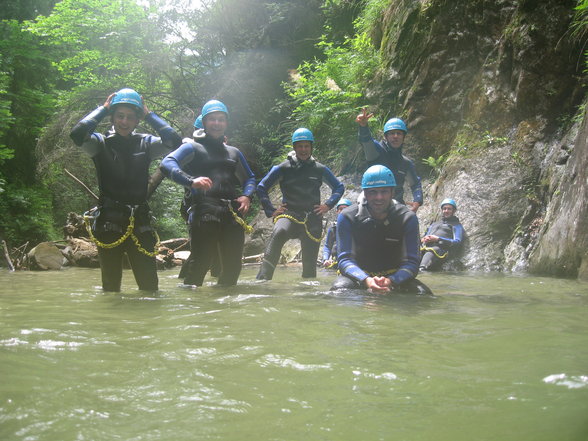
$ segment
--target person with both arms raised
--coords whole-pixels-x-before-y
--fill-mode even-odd
[[[461,245],[464,234],[464,230],[459,220],[455,215],[457,208],[456,202],[453,199],[447,198],[441,202],[440,207],[442,214],[442,219],[430,225],[426,233],[421,240],[422,245],[421,248],[422,256],[420,266],[420,270],[433,270],[439,268],[444,261],[450,257]]]
[[[272,168],[258,185],[257,191],[265,213],[267,217],[273,217],[275,225],[264,255],[264,259],[257,275],[257,280],[271,280],[280,257],[283,246],[290,239],[298,238],[301,242],[303,278],[316,278],[316,264],[322,236],[322,218],[337,202],[344,193],[344,186],[333,174],[329,168],[318,162],[312,156],[314,137],[310,129],[300,128],[292,134],[292,143],[294,151],[289,153],[287,160]],[[282,203],[276,209],[269,198],[269,191],[278,182],[282,193]],[[320,187],[324,182],[331,187],[332,193],[326,202],[321,203]]]
[[[378,142],[372,136],[368,123],[373,114],[369,113],[364,109],[356,118],[359,128],[358,138],[363,148],[366,159],[369,165],[384,165],[393,172],[396,182],[395,200],[406,205],[415,213],[423,203],[423,196],[421,180],[417,174],[413,161],[403,155],[402,150],[405,138],[408,131],[406,124],[401,118],[391,118],[384,124],[384,140]],[[404,185],[407,181],[412,191],[413,202],[406,203],[404,199]]]
[[[155,291],[159,288],[155,258],[157,238],[152,226],[148,203],[149,163],[181,144],[181,138],[170,126],[149,110],[138,93],[132,89],[122,89],[108,97],[104,104],[81,120],[72,130],[70,135],[74,142],[92,157],[96,168],[99,190],[99,203],[97,208],[91,212],[93,220],[89,230],[97,244],[102,276],[102,286],[105,291],[120,291],[122,278],[123,254],[127,254],[136,281],[140,290]],[[136,128],[142,118],[154,128],[161,138],[150,135],[134,133]],[[105,136],[94,131],[101,120],[109,114],[114,128]]]
[[[188,222],[191,229],[191,260],[184,281],[186,285],[201,286],[215,256],[219,253],[221,270],[218,279],[218,285],[236,285],[241,271],[241,265],[244,242],[244,228],[247,227],[242,218],[249,210],[252,197],[255,191],[255,178],[243,154],[236,148],[225,144],[225,133],[228,126],[228,108],[219,100],[210,100],[202,107],[202,121],[204,128],[204,136],[188,140],[163,160],[161,166],[162,171],[167,177],[189,189],[192,193]]]
[[[375,293],[404,292],[423,294],[431,293],[429,288],[416,279],[420,257],[419,250],[419,226],[417,216],[404,205],[395,202],[393,198],[396,184],[394,176],[389,169],[381,165],[375,165],[367,169],[362,178],[363,197],[361,202],[345,209],[337,218],[337,234],[338,266],[340,274],[332,286],[332,290],[359,288],[368,289]]]

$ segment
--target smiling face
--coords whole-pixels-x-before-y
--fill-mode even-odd
[[[394,187],[376,187],[372,188],[368,188],[363,191],[367,202],[368,209],[372,217],[376,219],[381,219],[385,218],[392,203],[392,199],[394,195]]]
[[[218,111],[207,114],[203,119],[203,123],[206,134],[214,139],[219,139],[224,138],[226,130],[228,126],[228,121],[227,114],[223,112]]]
[[[454,215],[455,211],[456,211],[452,204],[444,204],[441,208],[443,218],[448,218]]]
[[[389,145],[393,148],[399,148],[403,145],[405,137],[405,132],[401,130],[390,130],[385,133],[385,138],[388,144]]]
[[[293,144],[293,148],[296,154],[296,156],[300,161],[304,161],[308,160],[311,156],[313,147],[312,142],[304,140],[305,141],[298,141]]]
[[[133,133],[139,122],[139,117],[134,107],[129,105],[121,104],[115,106],[111,119],[116,133],[121,136],[126,137]]]

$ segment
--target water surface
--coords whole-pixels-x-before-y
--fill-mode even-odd
[[[493,274],[427,274],[420,277],[436,293],[432,298],[407,295],[376,295],[364,292],[331,293],[328,289],[335,274],[321,270],[316,281],[302,281],[299,268],[278,268],[273,282],[258,284],[253,281],[257,267],[247,267],[242,274],[240,285],[229,289],[207,286],[195,290],[178,287],[177,270],[160,272],[160,293],[152,294],[137,291],[131,274],[125,271],[122,293],[102,293],[99,270],[74,268],[56,272],[0,272],[0,440],[78,440],[324,440],[351,441],[364,440],[457,441],[461,440],[588,441],[588,285],[577,281]]]

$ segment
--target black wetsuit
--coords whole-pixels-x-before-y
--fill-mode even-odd
[[[422,257],[420,264],[421,270],[432,270],[438,268],[461,244],[463,239],[464,231],[463,227],[456,216],[452,216],[430,224],[425,235],[434,235],[439,237],[439,241],[433,243],[425,244],[421,247]]]
[[[215,140],[207,136],[196,141],[190,140],[168,155],[162,162],[161,169],[171,179],[189,189],[194,178],[199,177],[209,177],[213,184],[211,189],[205,192],[192,190],[188,219],[191,235],[191,261],[186,272],[185,284],[201,286],[216,254],[220,256],[220,273],[217,284],[224,285],[236,285],[241,269],[241,264],[244,241],[244,228],[236,222],[229,208],[229,203],[236,214],[239,205],[235,201],[241,194],[251,198],[255,190],[255,178],[245,158],[237,148],[225,145],[221,140]]]
[[[404,185],[407,181],[412,191],[413,201],[423,205],[423,196],[421,180],[416,171],[413,161],[404,155],[402,151],[402,146],[398,148],[393,148],[389,146],[385,140],[379,142],[373,139],[369,127],[359,126],[359,133],[358,138],[363,147],[366,159],[369,165],[382,164],[392,171],[396,181],[395,198],[400,203],[405,204],[404,197]]]
[[[390,207],[387,218],[381,222],[372,218],[367,208],[367,203],[362,205],[354,204],[341,212],[338,217],[337,226],[338,267],[341,274],[334,283],[332,289],[364,288],[363,281],[370,276],[387,276],[392,282],[395,291],[403,291],[419,293],[426,293],[431,291],[415,278],[418,273],[419,253],[418,220],[415,214],[402,204],[394,204]]]
[[[303,271],[302,276],[306,278],[316,277],[316,264],[322,232],[322,217],[317,216],[314,212],[314,207],[321,204],[320,196],[320,188],[323,182],[328,184],[333,192],[325,204],[332,208],[338,201],[344,193],[344,186],[333,174],[330,169],[312,158],[306,161],[299,161],[292,151],[287,160],[272,168],[259,184],[257,190],[267,218],[271,217],[276,210],[269,198],[268,192],[278,181],[282,194],[282,203],[287,204],[287,211],[283,214],[306,224],[300,224],[287,217],[278,217],[264,255],[264,259],[257,277],[259,279],[271,280],[276,266],[279,260],[283,246],[290,239],[299,238],[301,243]]]
[[[70,135],[74,142],[92,157],[96,168],[100,193],[99,202],[92,227],[93,233],[97,240],[105,244],[115,243],[127,231],[131,214],[134,216],[134,233],[142,249],[153,253],[156,242],[156,238],[150,222],[151,218],[147,197],[150,163],[181,143],[181,138],[173,129],[152,112],[144,118],[158,133],[161,138],[150,135],[133,133],[126,138],[113,133],[106,136],[94,132],[97,125],[110,111],[106,108],[100,107],[79,122],[72,130]],[[122,277],[123,257],[127,253],[139,289],[153,291],[158,289],[158,281],[155,257],[147,255],[139,250],[130,236],[118,246],[111,248],[98,247],[99,256],[102,273],[102,286],[105,291],[120,291]]]

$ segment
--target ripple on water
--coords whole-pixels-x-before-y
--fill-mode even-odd
[[[559,374],[553,374],[543,378],[543,382],[547,384],[554,384],[554,385],[567,387],[569,389],[575,389],[584,388],[588,387],[588,375],[569,376],[564,373]]]
[[[273,366],[290,368],[301,371],[313,371],[325,369],[327,370],[331,370],[333,366],[329,363],[323,364],[303,364],[296,361],[290,358],[282,357],[278,355],[272,354],[268,354],[262,358],[258,363],[263,367]]]

